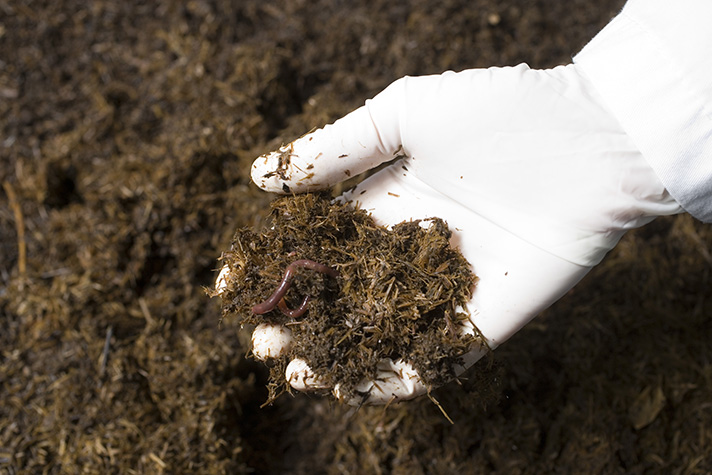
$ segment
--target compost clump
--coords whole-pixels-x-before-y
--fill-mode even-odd
[[[236,232],[231,247],[221,258],[230,270],[226,277],[226,289],[220,293],[223,303],[223,318],[237,318],[242,325],[265,323],[285,325],[293,332],[294,343],[289,351],[270,361],[269,402],[290,388],[284,372],[287,362],[296,357],[304,359],[320,379],[330,387],[338,383],[342,395],[349,399],[360,396],[356,388],[362,380],[376,378],[378,362],[386,358],[411,362],[428,388],[440,386],[454,379],[453,365],[461,362],[462,355],[484,342],[478,333],[464,335],[459,324],[470,317],[463,309],[471,297],[476,280],[469,264],[459,251],[450,245],[451,232],[440,218],[404,222],[389,228],[377,225],[368,213],[349,204],[334,202],[323,194],[305,194],[279,198],[272,203],[268,227],[260,233],[244,227]]]

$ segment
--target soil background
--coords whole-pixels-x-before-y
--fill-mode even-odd
[[[353,409],[305,395],[287,396],[264,408],[267,368],[246,357],[248,336],[229,320],[219,325],[220,304],[204,295],[216,276],[217,258],[238,226],[260,226],[271,198],[248,181],[252,158],[354,109],[398,77],[525,62],[534,68],[566,63],[622,7],[623,1],[487,0],[328,1],[324,0],[158,1],[0,0],[0,288],[0,473],[695,473],[712,473],[712,230],[685,215],[659,220],[631,234],[575,289],[495,352],[496,372],[487,371],[481,387],[495,386],[493,399],[452,383],[435,394],[454,424],[427,398],[390,407]]]

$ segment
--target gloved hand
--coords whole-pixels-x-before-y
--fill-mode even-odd
[[[326,188],[396,157],[404,156],[342,196],[370,211],[378,223],[389,225],[406,220],[438,216],[446,220],[453,233],[453,242],[473,266],[479,280],[468,309],[491,349],[497,347],[572,287],[615,246],[625,231],[648,223],[658,216],[682,212],[583,74],[574,64],[547,70],[531,70],[527,65],[400,79],[363,106],[333,124],[306,135],[277,151],[258,158],[252,166],[252,181],[270,193],[303,192]],[[365,380],[361,389],[369,394],[367,403],[376,404],[418,396],[427,390],[403,354],[404,360],[383,362],[377,385]],[[256,355],[277,354],[289,340],[283,329],[260,326],[253,336]],[[292,361],[286,375],[295,388],[303,390],[323,386],[302,360]],[[466,357],[466,366],[472,365],[482,354],[478,351]]]

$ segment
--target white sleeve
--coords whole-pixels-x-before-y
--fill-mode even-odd
[[[630,0],[619,14],[573,59],[591,80],[612,111],[672,196],[686,211],[704,222],[712,222],[712,27],[712,0]]]

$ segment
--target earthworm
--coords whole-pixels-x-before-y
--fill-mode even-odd
[[[277,306],[282,313],[291,318],[298,318],[306,312],[308,303],[310,299],[310,296],[306,296],[303,300],[299,307],[295,309],[289,309],[284,298],[281,299],[277,305]]]
[[[251,311],[255,314],[260,315],[267,313],[277,307],[286,315],[292,318],[296,318],[302,315],[306,312],[310,297],[306,296],[299,307],[295,309],[289,309],[284,301],[284,297],[291,285],[293,277],[297,267],[302,267],[311,270],[323,273],[335,278],[339,275],[338,271],[332,268],[308,259],[301,259],[293,262],[287,266],[284,276],[277,289],[267,300],[254,306]]]

